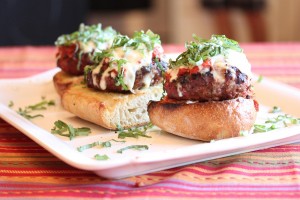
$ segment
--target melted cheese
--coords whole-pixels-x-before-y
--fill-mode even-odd
[[[93,51],[93,50],[97,52],[99,52],[106,49],[110,48],[112,44],[113,40],[113,38],[104,42],[100,42],[96,43],[93,41],[91,41],[91,40],[85,43],[83,42],[79,42],[79,44],[80,48],[83,53],[89,53]]]
[[[92,52],[96,47],[96,45],[93,41],[89,41],[85,43],[81,42],[79,42],[79,44],[80,48],[83,53],[87,53]]]
[[[228,50],[226,55],[217,55],[210,58],[211,60],[212,71],[211,72],[217,82],[224,82],[225,80],[225,74],[226,70],[230,70],[231,71],[233,76],[235,76],[235,71],[230,67],[232,66],[237,67],[241,72],[245,74],[246,74],[250,79],[252,75],[251,70],[251,66],[246,57],[244,53],[239,52],[232,50]],[[169,73],[171,77],[170,82],[177,79],[179,70],[182,68],[193,68],[194,66],[190,65],[192,66],[181,66],[174,69],[169,69],[167,73]],[[201,65],[197,66],[199,67],[199,72],[201,73],[205,73],[209,71],[209,68],[205,67],[202,66],[202,62],[201,61]]]
[[[121,66],[123,70],[123,79],[124,83],[132,93],[133,91],[134,93],[133,89],[136,76],[136,72],[142,68],[144,66],[148,66],[151,64],[152,60],[152,52],[154,51],[148,51],[144,49],[146,48],[140,49],[135,49],[128,47],[125,50],[123,47],[119,47],[112,50],[111,54],[113,55],[109,58],[111,63],[109,67],[103,72],[99,85],[98,85],[101,90],[105,90],[107,86],[106,83],[106,79],[110,74],[110,70],[111,72],[114,68],[117,72],[118,71],[118,67],[116,60],[124,59],[126,62]],[[143,77],[143,82],[145,86],[145,87],[149,87],[151,83],[153,76],[152,74],[148,74]],[[93,71],[93,77],[99,72],[102,66],[103,60]],[[93,81],[94,85],[97,85],[96,80],[96,78],[93,78]]]
[[[232,50],[229,50],[225,60],[229,65],[237,67],[241,72],[245,74],[249,77],[253,76],[252,75],[251,70],[251,65],[248,61],[246,55],[243,53]]]

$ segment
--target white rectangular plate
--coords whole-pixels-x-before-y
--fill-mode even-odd
[[[108,178],[122,178],[142,174],[197,162],[251,151],[300,141],[300,126],[294,126],[280,129],[264,133],[260,133],[207,143],[183,138],[169,134],[158,129],[154,129],[148,134],[152,138],[125,138],[125,143],[111,141],[112,146],[108,148],[102,148],[96,147],[80,152],[76,148],[96,141],[104,142],[113,139],[120,140],[117,133],[105,129],[80,119],[63,109],[60,104],[60,100],[52,84],[52,76],[60,70],[54,69],[42,74],[28,78],[16,79],[8,79],[0,80],[0,116],[9,123],[15,127],[58,158],[72,166],[80,169],[93,171],[100,176]],[[265,106],[271,107],[275,105],[281,107],[287,113],[297,117],[300,117],[300,94],[299,90],[289,86],[269,80],[264,78],[262,82],[255,85],[255,91],[257,100]],[[76,127],[90,127],[93,132],[88,136],[81,136],[71,140],[68,138],[50,134],[56,120],[61,120]],[[36,112],[44,115],[44,117],[36,118],[30,121],[17,114],[16,110],[20,108],[40,102],[42,97],[46,97],[49,100],[55,100],[56,105],[42,111]],[[149,149],[144,151],[128,150],[120,154],[117,150],[130,145],[148,145]],[[94,154],[106,154],[110,159],[104,161],[94,160]],[[263,107],[260,112],[260,116],[267,112]],[[11,101],[15,104],[11,107],[8,106]]]

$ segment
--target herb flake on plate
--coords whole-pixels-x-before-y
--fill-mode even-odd
[[[103,147],[111,147],[111,141],[118,142],[126,142],[124,141],[120,141],[113,139],[108,141],[102,142],[98,141],[88,144],[77,147],[77,149],[80,153],[81,152],[88,149],[92,148],[96,146]]]
[[[300,123],[300,119],[298,118],[293,117],[286,114],[279,114],[278,116],[271,118],[267,119],[264,123],[260,124],[254,124],[254,133],[262,132],[266,132],[281,128],[288,127],[292,125],[299,125]]]
[[[117,130],[118,136],[118,138],[123,139],[127,137],[138,138],[138,137],[142,137],[151,138],[151,136],[147,135],[147,130],[153,127],[153,124],[151,123],[149,123],[144,126],[140,127],[135,127],[127,129],[123,129],[122,127],[118,126],[118,132]]]
[[[125,147],[118,150],[117,149],[117,153],[122,153],[127,150],[131,149],[140,151],[147,150],[149,149],[148,145],[132,145]]]
[[[44,110],[46,110],[49,106],[53,106],[55,105],[55,101],[53,100],[45,100],[44,96],[43,98],[42,96],[42,101],[33,105],[26,106],[25,108],[19,108],[17,111],[17,113],[29,120],[38,117],[45,117],[41,114],[32,114],[33,111]]]
[[[70,141],[71,140],[77,136],[86,136],[90,134],[91,133],[91,129],[87,127],[75,128],[70,124],[68,124],[60,120],[58,120],[54,122],[54,126],[51,130],[51,133],[61,135],[59,136],[69,137]]]
[[[94,158],[97,160],[103,160],[101,161],[106,160],[110,159],[109,158],[106,154],[103,155],[97,154],[93,156],[95,157]]]

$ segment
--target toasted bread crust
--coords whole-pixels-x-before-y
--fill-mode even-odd
[[[53,78],[54,85],[58,93],[61,97],[62,106],[68,111],[83,119],[94,123],[111,130],[117,130],[119,126],[126,128],[143,125],[150,121],[147,111],[147,105],[150,100],[158,101],[161,98],[163,90],[161,85],[142,90],[134,94],[126,94],[98,91],[87,87],[86,85],[82,84],[83,76],[72,76],[60,71]]]
[[[53,80],[54,86],[57,92],[60,96],[70,87],[75,84],[80,84],[83,80],[83,76],[78,76],[70,75],[62,71],[60,71],[53,76]]]
[[[233,137],[239,136],[242,131],[249,131],[252,127],[256,118],[256,111],[254,101],[255,100],[249,99],[240,98],[222,101],[201,102],[191,103],[189,104],[183,101],[167,102],[169,101],[150,102],[148,106],[148,111],[151,122],[162,129],[173,134],[187,138],[200,140],[204,141],[208,141]]]
[[[154,87],[140,91],[139,93],[133,94],[127,94],[103,92],[94,90],[86,87],[83,85],[73,85],[66,90],[63,94],[61,99],[63,107],[68,111],[72,113],[81,118],[99,125],[105,128],[113,130],[117,130],[120,126],[124,128],[128,128],[136,126],[144,125],[150,121],[148,116],[147,109],[147,105],[150,100],[160,100],[162,93],[162,86]]]

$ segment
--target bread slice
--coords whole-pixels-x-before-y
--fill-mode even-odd
[[[222,101],[201,102],[191,103],[182,101],[180,102],[176,101],[172,102],[164,101],[155,102],[153,101],[149,103],[148,111],[151,122],[162,129],[173,134],[187,138],[205,141],[209,141],[239,136],[242,131],[250,131],[255,121],[257,112],[256,109],[255,101],[251,99],[245,99],[240,97],[235,99]]]
[[[62,71],[60,71],[53,76],[53,80],[54,86],[57,92],[61,97],[62,95],[67,89],[73,85],[82,83],[84,78],[83,76],[78,76],[70,75]]]
[[[150,100],[158,101],[161,98],[163,90],[161,85],[142,90],[134,94],[109,93],[109,92],[98,91],[88,88],[82,84],[74,84],[65,89],[61,97],[62,106],[68,111],[83,119],[94,123],[111,130],[117,130],[120,126],[124,128],[128,128],[136,126],[144,125],[150,121],[147,111],[147,105]]]

